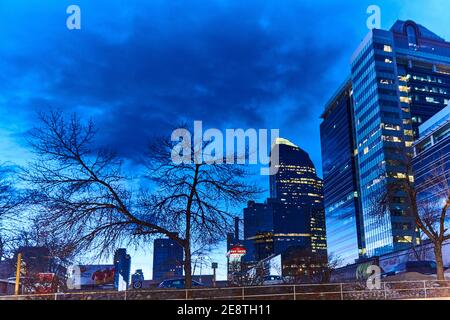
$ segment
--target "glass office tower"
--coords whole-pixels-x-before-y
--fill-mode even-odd
[[[416,241],[417,234],[414,221],[409,210],[409,199],[404,195],[398,194],[389,206],[389,213],[381,219],[373,216],[379,195],[391,184],[395,184],[400,179],[413,179],[413,173],[407,171],[401,160],[413,153],[413,143],[418,134],[418,126],[443,108],[450,95],[450,44],[427,29],[411,21],[397,21],[390,31],[380,30],[372,30],[354,53],[351,60],[351,79],[353,88],[355,135],[358,157],[357,166],[364,230],[365,249],[369,257],[409,247]]]
[[[450,105],[441,111],[419,127],[420,133],[420,138],[415,142],[414,151],[413,166],[415,177],[415,186],[420,207],[426,206],[439,212],[442,210],[443,204],[447,201],[448,195],[448,187],[450,184]],[[450,226],[450,217],[446,220],[447,228]]]
[[[275,254],[285,254],[289,250],[295,249],[303,255],[316,258],[320,262],[326,262],[326,240],[325,221],[323,203],[323,181],[317,176],[315,168],[308,154],[300,148],[289,141],[284,139],[279,139],[275,142],[279,148],[279,156],[278,173],[270,177],[271,197],[264,203],[256,203],[250,200],[244,211],[244,235],[247,252],[243,259],[245,263],[254,263]],[[283,257],[283,267],[292,264]]]
[[[274,222],[276,234],[275,243],[275,247],[287,248],[290,243],[295,242],[304,243],[304,239],[310,235],[311,250],[313,254],[326,255],[327,250],[326,245],[325,215],[323,204],[323,182],[317,175],[315,167],[308,154],[303,150],[291,142],[285,139],[279,138],[276,142],[279,149],[279,162],[277,166],[278,170],[275,175],[270,176],[270,192],[271,198],[279,202],[278,214],[274,217]]]
[[[324,200],[328,250],[328,254],[339,258],[342,265],[353,264],[360,256],[364,255],[364,238],[358,198],[355,146],[353,127],[353,107],[351,82],[348,78],[327,104],[322,117],[323,121],[320,126],[322,154],[322,162],[324,181]]]

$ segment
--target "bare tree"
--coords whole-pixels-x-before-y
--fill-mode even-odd
[[[254,266],[250,270],[244,267],[242,262],[239,260],[232,260],[229,264],[229,268],[230,276],[229,283],[233,286],[241,287],[246,286],[260,286],[264,284],[265,270],[264,265],[264,261],[260,261]]]
[[[382,218],[391,211],[391,204],[397,202],[398,197],[406,197],[408,208],[415,222],[416,227],[431,241],[433,245],[437,268],[437,280],[445,280],[442,248],[445,241],[450,240],[450,234],[446,225],[446,220],[448,217],[448,210],[450,206],[450,190],[449,186],[450,178],[450,173],[446,169],[445,164],[439,163],[434,163],[431,170],[422,179],[419,187],[413,177],[412,159],[407,155],[401,163],[405,173],[403,175],[397,175],[394,182],[391,177],[381,177],[381,181],[385,186],[384,191],[375,196],[373,215]]]
[[[158,217],[148,212],[143,213],[139,206],[143,192],[133,190],[131,186],[132,178],[124,173],[121,160],[114,151],[96,147],[95,140],[96,130],[91,120],[85,124],[74,114],[68,120],[59,112],[53,111],[47,114],[40,114],[41,125],[32,131],[29,141],[36,158],[24,170],[23,179],[33,189],[27,197],[37,212],[40,224],[50,229],[55,237],[67,239],[74,247],[95,252],[98,257],[111,254],[117,246],[143,241],[156,234],[163,234],[176,241],[180,239],[172,232],[158,225]]]
[[[29,221],[25,227],[18,231],[10,238],[9,245],[10,251],[15,257],[22,249],[27,247],[40,248],[44,249],[45,254],[38,257],[42,263],[37,266],[30,265],[26,265],[26,257],[22,260],[23,266],[21,282],[26,292],[35,292],[36,287],[43,284],[41,279],[43,275],[49,273],[54,275],[51,279],[51,285],[54,289],[61,288],[65,288],[67,277],[67,267],[72,264],[77,253],[76,249],[69,239],[61,238],[56,237],[48,227],[40,223],[36,217],[29,217]],[[10,259],[12,265],[16,264],[16,259]],[[45,270],[41,269],[45,266]]]
[[[19,192],[15,187],[15,171],[13,166],[5,164],[0,165],[0,259],[9,257],[11,242],[15,236],[16,226],[20,219],[19,215],[20,207],[23,202]]]
[[[75,247],[97,252],[98,255],[111,254],[113,249],[120,245],[143,244],[157,234],[164,235],[180,244],[185,250],[185,260],[184,264],[187,288],[191,286],[191,242],[211,244],[220,238],[233,216],[227,212],[231,205],[243,202],[254,194],[255,189],[247,185],[245,172],[242,168],[229,165],[184,164],[176,165],[171,161],[170,144],[162,144],[150,151],[148,164],[148,178],[156,185],[157,193],[153,192],[147,187],[139,186],[137,190],[133,187],[135,180],[123,170],[123,161],[112,151],[96,147],[95,140],[96,131],[91,121],[84,125],[75,114],[68,120],[59,112],[54,111],[48,114],[40,114],[41,126],[31,132],[30,144],[37,158],[24,171],[24,179],[34,190],[29,196],[33,205],[38,208],[40,223],[49,227],[56,237],[69,239]]]
[[[148,161],[148,177],[157,187],[157,191],[147,204],[148,210],[154,214],[160,213],[159,221],[164,222],[164,227],[173,230],[178,236],[179,241],[184,249],[185,257],[184,266],[186,286],[190,287],[192,282],[191,275],[191,259],[193,246],[198,247],[212,245],[225,238],[227,233],[232,227],[235,215],[234,209],[261,191],[254,184],[249,183],[249,172],[245,166],[236,164],[240,157],[245,157],[249,155],[232,155],[233,164],[228,163],[230,155],[207,162],[196,161],[195,157],[202,153],[213,158],[213,154],[208,152],[211,141],[188,143],[188,155],[182,154],[185,160],[181,163],[174,163],[171,156],[175,146],[179,141],[162,138],[151,144]]]

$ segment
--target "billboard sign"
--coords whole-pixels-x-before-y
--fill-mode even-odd
[[[228,253],[228,258],[229,256],[230,260],[240,260],[242,256],[244,256],[246,253],[246,248],[240,245],[236,245],[236,246],[231,247]]]
[[[114,265],[79,265],[80,271],[80,280],[79,284],[82,286],[99,286],[103,285],[114,284],[114,280],[115,270]]]

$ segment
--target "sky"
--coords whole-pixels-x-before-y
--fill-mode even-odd
[[[201,120],[205,128],[280,129],[280,135],[290,140],[308,152],[321,176],[320,116],[327,101],[348,75],[350,56],[367,33],[367,6],[375,4],[381,8],[381,27],[388,30],[397,19],[416,21],[449,41],[448,15],[450,4],[449,0],[369,0],[286,0],[280,1],[240,0],[154,0],[150,1],[124,0],[93,1],[69,0],[0,0],[0,163],[7,162],[23,165],[31,156],[24,141],[27,133],[36,123],[36,113],[53,107],[68,113],[76,112],[85,118],[92,117],[99,130],[98,144],[113,147],[132,165],[137,162],[152,136],[170,133],[177,124]],[[151,249],[133,251],[133,269],[142,268],[147,279],[151,272]],[[81,8],[81,30],[67,30],[67,7],[73,3]],[[222,247],[213,258],[219,261],[219,277],[226,276],[225,253]],[[268,178],[260,177],[258,182],[267,189]]]

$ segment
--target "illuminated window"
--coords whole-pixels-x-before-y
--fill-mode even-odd
[[[392,47],[388,45],[384,45],[384,51],[387,52],[392,52]]]
[[[404,130],[404,134],[408,136],[414,136],[414,135],[412,130]]]
[[[412,236],[400,236],[396,237],[396,242],[399,243],[412,243],[413,241],[413,240]]]
[[[411,99],[408,97],[400,97],[400,102],[409,104],[411,103]]]
[[[399,90],[402,92],[404,92],[408,93],[410,90],[410,88],[406,86],[399,86]]]

